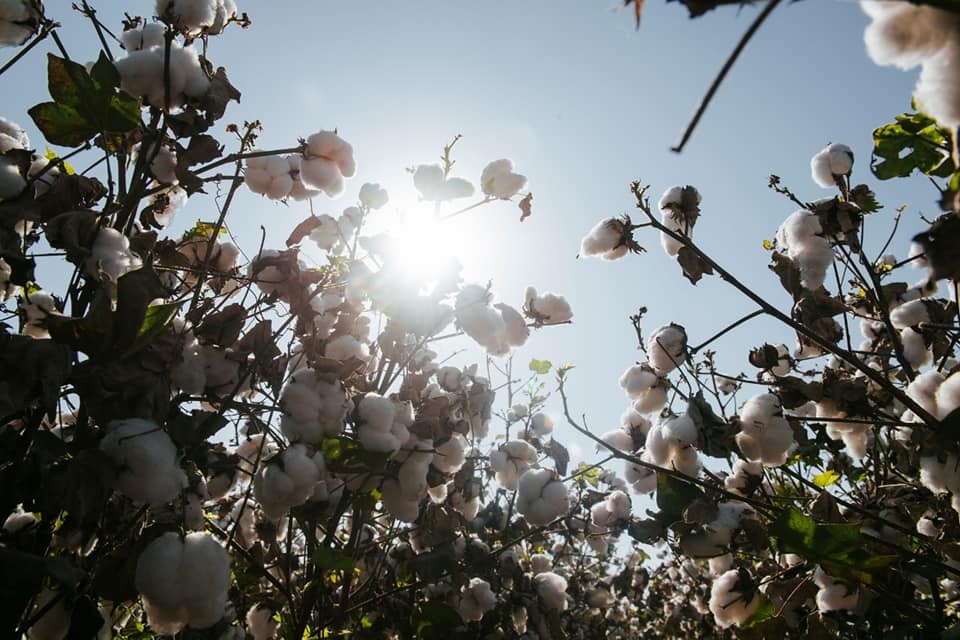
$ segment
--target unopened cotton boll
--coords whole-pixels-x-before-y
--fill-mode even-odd
[[[39,8],[43,6],[30,0],[0,0],[0,47],[13,46],[19,46],[26,42],[35,32],[39,24],[41,16]]]
[[[829,145],[814,155],[811,160],[811,172],[814,182],[824,188],[831,188],[836,187],[838,178],[849,175],[852,170],[854,159],[854,155],[851,149],[847,145],[835,143]]]
[[[230,584],[230,559],[224,548],[208,535],[201,533],[192,533],[182,538],[177,533],[167,532],[154,540],[146,547],[137,560],[135,579],[136,590],[142,595],[149,625],[153,631],[165,635],[177,634],[184,626],[200,629],[211,627],[223,618]]]
[[[525,471],[518,484],[518,491],[516,503],[517,510],[531,525],[546,525],[567,511],[569,507],[567,487],[556,477],[555,472],[549,469],[532,470]]]
[[[332,131],[320,131],[308,137],[305,154],[300,163],[300,178],[305,186],[323,191],[331,197],[339,196],[344,187],[344,178],[352,177],[355,173],[356,169],[352,146]]]
[[[630,251],[625,237],[628,233],[622,221],[616,218],[607,218],[597,223],[581,241],[580,255],[587,257],[592,256],[598,256],[605,260],[614,260],[624,256]]]
[[[98,447],[117,465],[118,472],[115,482],[116,489],[134,501],[157,507],[172,500],[188,485],[186,475],[177,463],[177,450],[173,442],[157,423],[146,419],[133,418],[114,421],[107,425],[106,434]]]
[[[461,588],[460,597],[457,607],[457,611],[465,622],[473,622],[481,620],[485,614],[495,608],[497,600],[496,594],[492,590],[489,583],[482,579],[476,577],[471,579],[469,583]]]
[[[279,403],[284,412],[281,422],[281,431],[292,442],[305,442],[316,445],[325,437],[336,436],[342,432],[350,403],[343,385],[336,379],[322,374],[312,369],[300,369],[291,376],[281,391]]]
[[[647,343],[647,351],[649,362],[656,374],[664,377],[687,359],[687,335],[685,330],[682,326],[672,323],[658,328],[649,336]]]
[[[550,571],[537,574],[534,578],[534,582],[536,586],[537,592],[545,608],[549,610],[565,611],[568,607],[568,602],[566,592],[568,585],[567,580],[558,574]]]
[[[714,616],[717,625],[724,629],[733,626],[740,626],[755,612],[761,602],[757,594],[748,573],[742,569],[738,570],[733,569],[724,573],[714,580],[711,591],[709,607]]]
[[[487,196],[504,200],[508,200],[518,193],[526,185],[527,177],[513,172],[513,162],[508,159],[499,159],[488,164],[482,171],[480,182],[482,191]]]

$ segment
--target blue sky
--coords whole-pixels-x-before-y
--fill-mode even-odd
[[[575,311],[575,324],[536,332],[518,358],[521,367],[532,357],[577,364],[570,385],[572,404],[598,433],[614,427],[627,404],[616,378],[640,356],[627,316],[646,305],[646,331],[671,320],[685,325],[694,344],[752,308],[715,277],[693,288],[661,250],[655,234],[637,235],[650,252],[611,263],[575,259],[581,237],[601,218],[631,211],[630,180],[650,182],[654,199],[672,184],[694,184],[704,196],[695,238],[716,259],[785,309],[789,302],[766,267],[769,258],[761,245],[795,207],[766,188],[767,176],[776,172],[803,200],[829,196],[809,179],[809,158],[829,142],[845,142],[857,153],[854,179],[871,183],[886,206],[868,239],[885,237],[895,206],[909,204],[896,252],[903,257],[909,236],[919,230],[918,211],[936,214],[933,189],[922,179],[879,184],[869,173],[871,131],[908,108],[915,75],[874,66],[865,55],[861,32],[868,21],[855,2],[822,0],[784,4],[773,13],[732,70],[683,155],[670,152],[724,58],[756,15],[758,7],[722,8],[692,22],[681,5],[648,0],[640,31],[618,1],[303,3],[239,3],[254,22],[246,32],[232,27],[210,42],[209,58],[225,68],[244,98],[228,110],[227,121],[262,120],[262,147],[293,147],[297,138],[335,127],[355,147],[359,170],[340,200],[316,199],[315,212],[337,214],[352,203],[363,181],[386,184],[394,199],[382,219],[395,215],[394,205],[415,200],[406,167],[436,160],[444,143],[459,133],[456,174],[475,180],[488,160],[511,157],[534,193],[534,216],[521,224],[514,204],[494,203],[447,223],[448,242],[462,258],[468,278],[492,282],[498,297],[519,306],[526,285],[567,295]],[[294,225],[310,212],[302,202],[287,208],[244,192],[227,222],[242,246],[255,251],[262,225],[267,229],[267,247],[280,246]],[[44,78],[38,75],[46,42],[7,74],[1,113],[26,127],[36,147],[42,139],[23,112],[46,97]],[[720,361],[725,369],[749,371],[746,350],[765,341],[793,343],[791,334],[773,324],[757,320],[720,343]],[[67,25],[63,39],[76,60],[95,57],[95,39],[63,3],[48,3],[51,16]],[[173,234],[216,213],[202,198],[179,213]],[[128,12],[151,13],[153,1],[125,2]],[[570,430],[560,423],[557,436],[570,442]],[[119,29],[105,2],[101,16]]]

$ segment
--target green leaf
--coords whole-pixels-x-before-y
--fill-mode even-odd
[[[813,482],[817,487],[824,488],[829,486],[837,482],[841,476],[838,472],[828,469],[822,473],[818,474],[813,477]]]
[[[662,472],[657,472],[657,505],[660,510],[656,517],[664,526],[668,526],[682,519],[683,514],[687,507],[695,500],[704,496],[703,491],[693,484]]]
[[[435,600],[424,603],[416,609],[410,618],[410,625],[416,638],[429,639],[443,638],[453,629],[461,625],[462,621],[456,610],[442,601]]]
[[[341,436],[330,438],[324,438],[320,446],[320,451],[323,455],[328,468],[332,471],[338,473],[348,473],[379,472],[383,470],[388,457],[386,453],[367,451],[357,441]]]
[[[48,141],[57,145],[71,147],[80,146],[97,133],[96,129],[75,108],[53,102],[44,102],[29,108],[28,113]]]
[[[81,109],[84,102],[96,93],[96,87],[86,70],[84,66],[69,60],[48,53],[48,90],[54,101],[61,105]]]
[[[767,596],[758,592],[756,596],[760,598],[760,603],[758,607],[754,612],[740,627],[742,629],[748,629],[773,617],[776,612],[773,604]]]
[[[107,57],[103,51],[101,51],[98,59],[90,71],[90,75],[97,89],[114,89],[119,87],[121,80],[120,75],[113,63]]]
[[[896,122],[879,127],[874,132],[874,147],[871,168],[877,178],[885,180],[895,177],[905,177],[918,170],[925,174],[946,177],[955,171],[949,150],[952,144],[950,131],[938,126],[935,120],[922,113],[905,113],[896,117]]]
[[[182,304],[180,301],[173,303],[168,303],[147,307],[143,321],[139,329],[135,340],[131,348],[132,351],[136,351],[150,343],[152,339],[171,323],[176,316]]]
[[[548,360],[531,359],[529,365],[529,369],[538,375],[544,375],[548,373],[552,367],[552,363]]]
[[[322,570],[347,571],[352,571],[355,567],[354,561],[350,557],[338,550],[320,547],[311,555],[311,560],[316,567]]]

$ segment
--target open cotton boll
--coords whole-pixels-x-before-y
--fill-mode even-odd
[[[558,574],[551,571],[546,571],[535,575],[534,580],[539,597],[545,608],[549,610],[565,611],[568,606],[568,602],[566,592],[568,585],[567,580]]]
[[[141,259],[131,252],[129,238],[117,230],[109,227],[101,227],[98,231],[91,249],[91,254],[87,259],[85,266],[87,274],[93,277],[99,277],[101,274],[115,283],[121,276],[142,266]]]
[[[20,194],[27,186],[26,179],[21,175],[19,166],[12,157],[0,156],[0,201],[14,198]]]
[[[365,183],[361,186],[358,197],[361,204],[365,207],[372,210],[379,209],[386,205],[389,200],[388,192],[381,187],[379,183]]]
[[[647,355],[654,372],[660,376],[665,376],[686,360],[687,336],[685,329],[679,325],[672,323],[657,328],[649,337],[647,343]]]
[[[509,305],[504,303],[498,303],[492,306],[500,313],[504,323],[504,331],[500,340],[506,348],[506,352],[515,347],[519,347],[524,345],[530,334],[530,330],[523,316],[516,309]]]
[[[263,604],[256,604],[248,610],[245,619],[247,631],[253,636],[254,640],[270,640],[276,637],[279,630],[279,622],[273,619],[275,611],[271,608]]]
[[[914,368],[919,368],[931,364],[933,356],[929,347],[927,346],[922,333],[910,327],[900,331],[900,335],[903,348],[903,354],[908,363]]]
[[[548,469],[532,469],[525,472],[519,480],[516,504],[517,511],[532,525],[546,525],[567,511],[569,507],[567,487],[556,476],[555,471]]]
[[[935,396],[936,408],[936,413],[937,417],[943,420],[952,412],[960,407],[960,372],[955,372],[948,377],[943,383],[938,386]]]
[[[604,529],[609,529],[625,519],[629,516],[631,509],[631,499],[624,491],[617,490],[610,493],[604,501],[596,503],[591,509],[591,520],[593,524]]]
[[[709,606],[718,626],[725,629],[734,626],[739,626],[748,620],[758,607],[760,602],[752,579],[745,569],[731,569],[715,579],[712,585]]]
[[[461,588],[457,605],[457,610],[461,618],[466,622],[473,622],[481,620],[484,614],[494,609],[497,602],[497,597],[488,582],[480,578],[475,577],[470,579],[469,583]]]
[[[172,24],[178,29],[191,35],[197,35],[202,32],[212,35],[222,32],[229,18],[235,16],[237,8],[233,0],[155,0],[155,7],[156,15],[162,19],[170,19]]]
[[[320,479],[320,470],[313,458],[309,456],[305,446],[301,444],[294,444],[284,450],[282,454],[273,458],[262,466],[254,478],[254,495],[267,517],[274,519],[283,517],[291,508],[305,503],[312,495],[316,484]]]
[[[915,401],[929,413],[933,415],[937,415],[938,411],[936,396],[938,389],[944,381],[946,377],[940,372],[935,370],[931,370],[920,374],[909,383],[905,390],[907,395]]]
[[[580,255],[587,257],[592,256],[598,256],[605,260],[614,260],[625,256],[629,251],[628,245],[625,239],[625,230],[624,223],[616,218],[607,218],[596,224],[581,241]]]
[[[913,300],[904,303],[893,308],[890,312],[890,320],[892,325],[898,329],[904,329],[917,326],[925,322],[929,322],[930,318],[926,303],[922,300]]]
[[[671,448],[680,448],[695,445],[699,439],[699,433],[696,424],[689,415],[674,416],[666,419],[661,422],[661,428],[663,437]]]
[[[274,200],[282,200],[288,196],[293,187],[294,183],[290,168],[290,162],[287,158],[280,156],[268,156],[266,157],[256,157],[248,159],[246,165],[244,173],[244,183],[255,193],[262,194]]]
[[[188,485],[186,475],[177,463],[177,450],[173,442],[157,423],[146,419],[133,418],[125,420],[116,420],[107,425],[106,434],[98,447],[117,465],[118,471],[114,488],[134,501],[156,507],[172,500]]]
[[[538,458],[538,454],[535,448],[524,440],[512,440],[505,443],[497,449],[491,452],[489,459],[490,468],[495,472],[496,481],[506,490],[516,490],[520,478],[527,470],[536,465]]]
[[[230,557],[221,545],[204,533],[192,533],[182,538],[177,533],[167,532],[154,540],[146,547],[137,560],[135,578],[136,589],[141,594],[151,629],[157,633],[168,635],[176,634],[185,626],[200,629],[211,627],[223,618],[230,584]]]
[[[452,474],[457,472],[463,465],[465,461],[466,441],[462,435],[454,433],[447,441],[437,446],[432,461],[433,466],[443,473]]]
[[[281,419],[281,429],[285,437],[292,442],[305,442],[316,445],[325,437],[338,435],[342,432],[350,403],[343,385],[333,377],[321,374],[312,369],[305,368],[297,371],[290,377],[281,391],[279,403],[284,413]]]
[[[824,188],[832,188],[837,186],[837,179],[850,174],[854,161],[854,154],[848,145],[835,143],[829,145],[814,155],[810,163],[812,177],[815,183]]]
[[[939,52],[924,61],[915,91],[917,106],[920,110],[936,119],[940,125],[954,131],[960,126],[960,88],[956,80],[960,71],[960,37],[954,35]],[[949,14],[956,20],[955,14]]]
[[[917,6],[912,3],[874,0],[861,0],[861,7],[873,20],[863,34],[868,54],[875,63],[882,66],[896,66],[904,70],[912,68],[937,53],[955,34],[958,22],[956,14],[925,6]]]
[[[525,294],[525,301],[524,310],[526,314],[540,324],[556,324],[570,321],[574,315],[567,300],[562,296],[548,292],[538,296],[536,288],[527,287]]]
[[[614,448],[628,453],[634,451],[634,441],[631,435],[622,428],[620,428],[606,432],[599,437],[603,442]],[[597,448],[599,452],[602,447],[598,444]]]
[[[350,334],[344,334],[327,342],[324,349],[324,356],[331,359],[343,361],[354,359],[366,362],[370,360],[370,356],[369,347],[364,343],[359,341]]]
[[[819,588],[816,598],[817,606],[820,613],[842,610],[852,610],[857,606],[859,592],[857,588],[838,581],[824,571],[821,567],[817,566],[814,575],[814,581]]]
[[[306,187],[322,190],[330,197],[340,196],[344,187],[344,178],[352,177],[355,173],[356,169],[352,146],[341,138],[333,131],[322,130],[309,136],[306,141],[306,150],[300,162],[300,178]]]
[[[0,115],[0,155],[12,149],[30,149],[30,143],[28,135],[20,125]],[[3,20],[2,14],[0,20]],[[4,4],[1,0],[0,4]]]
[[[725,477],[724,484],[726,490],[741,495],[749,495],[760,486],[763,478],[763,466],[761,462],[753,462],[738,459],[734,462],[731,474]]]
[[[409,438],[409,427],[414,421],[413,408],[408,402],[397,402],[374,393],[367,393],[358,405],[358,414],[361,421],[357,434],[357,438],[365,449],[376,452],[395,453]]]
[[[31,292],[25,291],[23,298],[18,300],[19,310],[24,322],[21,335],[29,336],[38,339],[49,338],[49,333],[43,324],[48,315],[58,315],[56,308],[56,301],[50,293],[41,290]]]
[[[482,171],[480,182],[482,191],[487,196],[504,200],[508,200],[518,193],[526,185],[527,177],[513,172],[513,162],[508,159],[500,159],[489,163]]]
[[[317,215],[316,226],[310,231],[309,238],[325,251],[330,251],[342,238],[340,234],[340,228],[336,219],[327,214]]]
[[[37,29],[41,15],[38,10],[39,4],[28,0],[0,0],[0,47],[23,45]]]
[[[537,413],[532,416],[530,424],[533,431],[536,435],[542,437],[552,433],[554,426],[554,421],[550,416],[544,413]]]
[[[430,201],[443,201],[463,198],[472,196],[475,191],[474,185],[465,179],[457,177],[445,177],[443,168],[435,163],[427,165],[418,165],[413,174],[414,185],[423,200]]]
[[[200,64],[198,52],[193,46],[184,47],[177,39],[171,42],[169,61],[169,93],[165,79],[165,45],[162,25],[150,24],[139,30],[131,30],[124,33],[122,39],[128,55],[117,59],[114,64],[121,78],[121,88],[131,95],[142,98],[153,107],[163,109],[165,99],[169,96],[170,107],[179,107],[188,98],[200,98],[207,92],[210,82]]]

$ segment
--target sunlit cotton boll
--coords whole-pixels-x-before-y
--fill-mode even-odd
[[[344,188],[344,178],[350,178],[355,174],[356,166],[351,145],[338,136],[336,132],[323,130],[309,136],[306,141],[306,149],[300,163],[300,179],[308,187],[324,191],[330,197],[340,196]]]
[[[591,509],[591,520],[593,524],[604,529],[608,529],[612,527],[629,516],[631,509],[631,499],[624,491],[617,490],[610,493],[604,501],[596,503]]]
[[[179,107],[187,98],[198,98],[204,95],[209,87],[209,80],[200,65],[198,51],[192,46],[184,47],[177,39],[171,42],[169,62],[169,88],[165,81],[165,45],[162,25],[153,23],[144,26],[142,30],[134,29],[125,32],[120,36],[128,55],[116,60],[114,64],[121,78],[121,88],[132,96],[144,98],[147,103],[156,108],[163,109],[165,100],[169,96],[170,107]]]
[[[587,257],[592,256],[597,256],[605,260],[614,260],[624,256],[630,251],[624,237],[624,223],[616,218],[607,218],[597,223],[581,241],[580,255]]]
[[[414,419],[412,407],[409,403],[400,403],[374,393],[367,393],[359,403],[357,412],[361,421],[357,434],[357,438],[365,449],[376,452],[391,453],[396,452],[409,438],[408,426],[412,424]]]
[[[513,490],[517,488],[520,477],[529,469],[536,465],[538,457],[536,449],[530,444],[523,440],[512,440],[505,443],[490,453],[489,459],[490,467],[495,473],[496,480],[504,489]]]
[[[476,577],[471,579],[469,583],[461,588],[460,597],[457,607],[458,613],[465,622],[473,622],[481,620],[484,614],[494,609],[498,599],[487,581]]]
[[[156,15],[162,18],[170,17],[174,26],[185,33],[196,35],[202,32],[213,35],[221,32],[226,25],[229,18],[234,16],[237,12],[237,6],[233,0],[155,0],[155,7]]]
[[[519,481],[516,505],[517,510],[531,525],[546,525],[567,511],[569,507],[567,487],[556,477],[555,472],[549,469],[530,470],[525,472]]]
[[[810,163],[812,177],[815,183],[824,188],[832,188],[837,186],[837,178],[851,174],[855,156],[849,146],[842,144],[835,143],[829,145],[814,155]]]
[[[39,23],[40,13],[38,9],[39,4],[29,0],[0,0],[0,47],[11,46],[18,46],[26,42],[35,31]]]
[[[456,473],[463,465],[465,461],[466,440],[461,434],[454,433],[447,441],[441,444],[437,445],[432,461],[433,466],[443,473],[449,474]]]
[[[812,211],[798,210],[789,216],[780,226],[777,233],[777,242],[779,247],[786,251],[789,258],[797,263],[800,273],[802,286],[809,290],[815,290],[822,286],[828,269],[834,260],[833,248],[829,241],[821,235],[822,229],[818,217]]]
[[[569,322],[574,315],[568,301],[562,296],[548,292],[539,296],[535,287],[527,287],[525,294],[525,301],[524,310],[527,316],[542,324],[555,324]]]
[[[960,407],[960,372],[955,372],[948,377],[945,381],[938,386],[935,396],[937,415],[941,420],[945,419],[952,412]]]
[[[658,375],[664,376],[672,371],[687,359],[687,335],[685,329],[679,325],[671,323],[660,327],[650,334],[647,343],[647,351],[650,364]]]
[[[568,585],[567,580],[558,574],[550,571],[537,574],[534,578],[534,582],[536,586],[537,592],[545,608],[549,610],[565,611],[568,607],[568,602],[566,592]]]
[[[176,634],[185,626],[201,629],[211,627],[223,618],[230,581],[230,559],[224,548],[208,535],[201,533],[192,533],[182,538],[176,533],[168,531],[150,543],[136,561],[135,588],[142,595],[149,625],[154,632],[166,635]]]
[[[244,181],[248,188],[255,193],[262,194],[274,200],[282,200],[288,196],[295,183],[290,173],[290,162],[283,156],[251,157],[247,160],[244,175]]]
[[[0,201],[10,199],[16,197],[26,188],[27,184],[26,180],[22,175],[18,165],[12,157],[0,156]]]
[[[387,191],[381,187],[379,183],[365,183],[361,186],[358,197],[361,204],[369,209],[374,210],[379,209],[386,205],[389,199]]]
[[[338,435],[343,431],[344,423],[350,403],[345,390],[341,383],[332,377],[321,374],[312,369],[301,369],[292,375],[282,389],[279,403],[284,412],[281,422],[281,431],[292,442],[304,442],[318,445],[323,438]]]
[[[838,581],[826,573],[819,565],[814,574],[814,580],[819,589],[816,596],[817,607],[820,613],[843,610],[851,610],[856,607],[858,600],[858,589]]]
[[[701,196],[695,187],[689,185],[685,186],[675,186],[666,190],[658,202],[658,207],[661,213],[661,222],[668,229],[680,235],[692,236],[692,231],[700,212]],[[682,242],[661,231],[661,244],[669,257],[676,257],[683,246]]]
[[[314,459],[309,456],[304,445],[297,444],[289,446],[280,456],[274,457],[261,467],[254,479],[254,495],[267,517],[276,519],[284,516],[290,508],[305,503],[313,493],[314,487],[320,479],[320,470]]]
[[[475,191],[474,185],[467,180],[459,177],[445,177],[443,168],[436,164],[417,166],[413,175],[414,185],[423,200],[430,201],[443,201],[463,198],[472,196]]]
[[[554,426],[553,418],[547,414],[543,413],[537,413],[532,416],[530,425],[533,431],[537,436],[543,437],[552,433]]]
[[[513,172],[513,162],[508,159],[500,159],[490,163],[483,169],[480,180],[482,192],[487,196],[504,200],[508,200],[518,193],[526,185],[527,177]]]
[[[142,265],[141,259],[131,252],[129,238],[115,229],[108,227],[100,227],[91,249],[91,255],[87,258],[86,265],[87,274],[94,277],[102,275],[114,282],[127,272],[139,269]]]
[[[893,65],[905,70],[920,64],[937,53],[945,44],[955,37],[960,19],[953,13],[926,6],[919,6],[912,3],[884,0],[861,0],[862,10],[873,19],[863,34],[868,54],[877,65],[888,66]]]
[[[173,442],[157,423],[149,420],[133,418],[114,421],[107,425],[106,434],[100,444],[100,449],[116,464],[118,471],[115,484],[117,490],[136,502],[157,506],[173,500],[187,484],[186,475],[177,463],[177,451]]]
[[[725,628],[742,625],[758,608],[760,601],[748,573],[744,570],[737,570],[733,569],[724,573],[714,580],[712,585],[709,606],[718,626]]]
[[[960,124],[960,82],[956,81],[960,73],[960,34],[952,39],[934,56],[924,61],[915,91],[917,106],[920,110],[936,119],[941,125],[955,132]]]
[[[12,121],[0,116],[0,154],[5,153],[12,149],[30,149],[30,144],[29,137],[20,125]],[[1,5],[6,0],[0,0]]]

